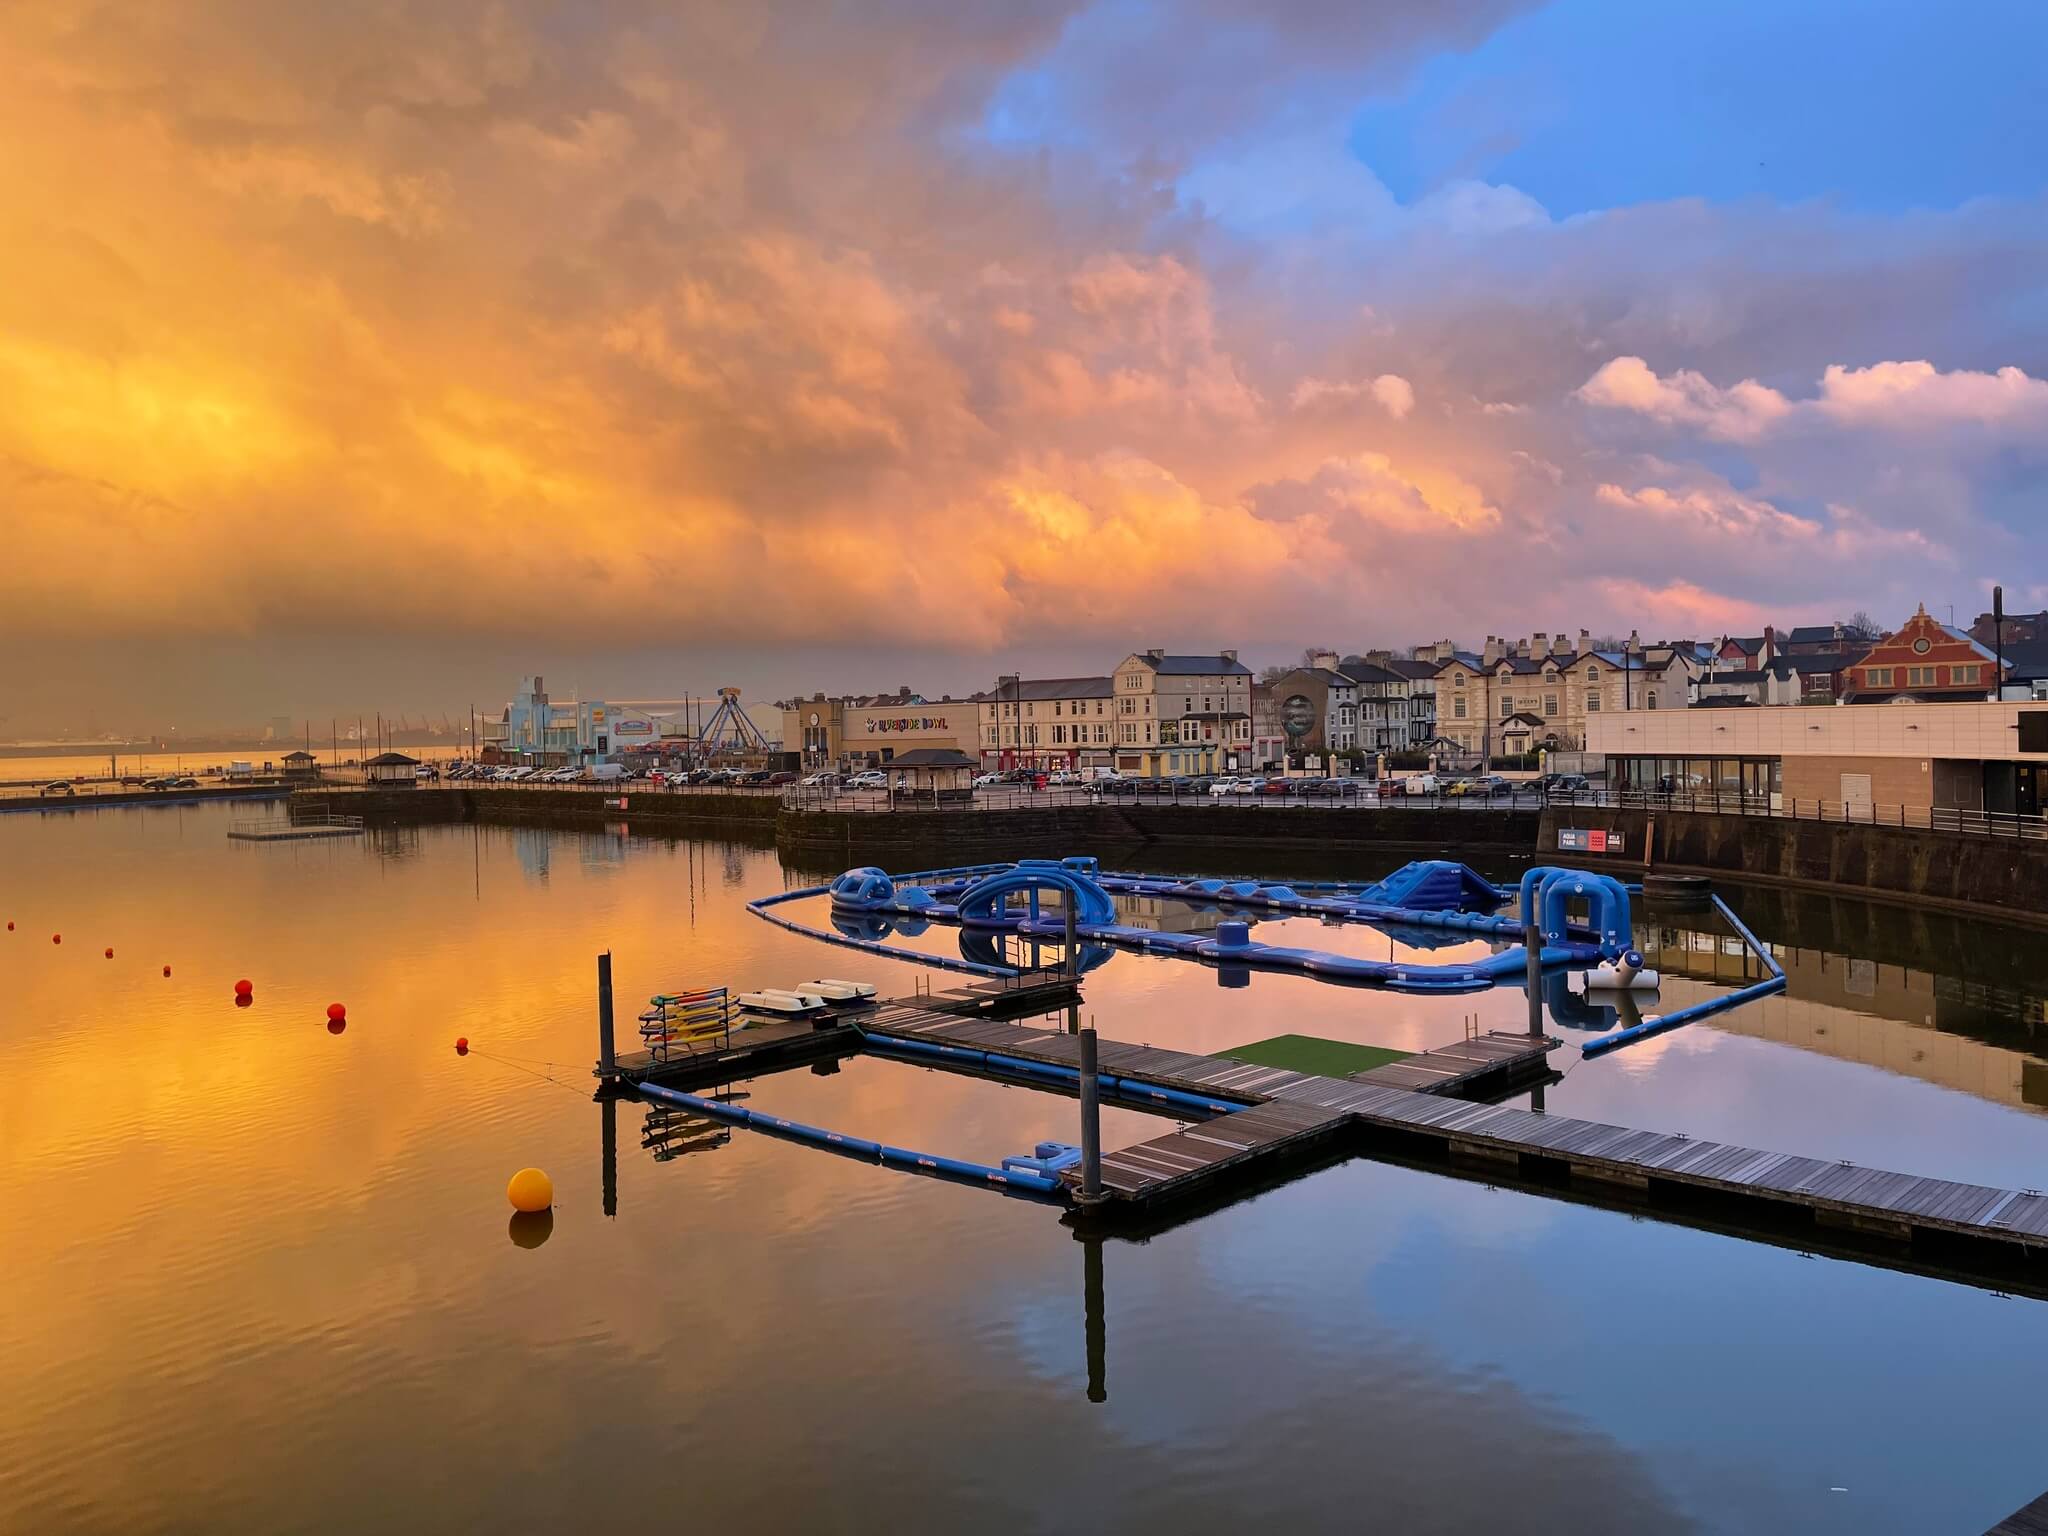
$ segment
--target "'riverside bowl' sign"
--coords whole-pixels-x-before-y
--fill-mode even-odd
[[[945,731],[949,729],[945,717],[919,717],[870,718],[865,721],[868,734]]]

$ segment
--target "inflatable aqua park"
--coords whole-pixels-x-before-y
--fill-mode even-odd
[[[1527,977],[1526,935],[1534,926],[1543,970],[1600,970],[1629,986],[1641,963],[1631,951],[1630,890],[1610,875],[1552,867],[1530,869],[1515,888],[1499,887],[1465,864],[1439,860],[1411,862],[1378,882],[1291,882],[1102,871],[1094,858],[1071,856],[893,874],[872,866],[850,869],[828,884],[780,893],[748,903],[757,916],[817,939],[911,962],[990,976],[1015,976],[1020,968],[1001,963],[1002,937],[1065,942],[1070,920],[1084,970],[1118,949],[1182,957],[1228,968],[1280,971],[1407,992],[1471,992]],[[1312,948],[1261,943],[1250,936],[1252,920],[1300,915],[1458,940],[1491,940],[1508,946],[1490,955],[1435,964],[1371,959]],[[1229,913],[1212,934],[1162,932],[1119,920],[1118,896],[1180,901]],[[961,928],[965,954],[959,959],[888,944],[891,935],[915,936],[936,923]],[[788,902],[827,898],[834,930],[819,929],[773,909]]]

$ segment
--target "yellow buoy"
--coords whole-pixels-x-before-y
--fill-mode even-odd
[[[507,1190],[508,1198],[515,1211],[527,1213],[540,1212],[551,1208],[553,1194],[551,1178],[539,1168],[522,1168],[511,1178]]]

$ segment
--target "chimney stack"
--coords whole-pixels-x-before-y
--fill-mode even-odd
[[[1238,658],[1238,652],[1234,649],[1220,651],[1220,655],[1223,661],[1227,663],[1235,663]],[[1334,665],[1334,656],[1332,660],[1332,665]]]

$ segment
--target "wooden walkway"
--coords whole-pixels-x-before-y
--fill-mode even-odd
[[[1987,1532],[1985,1536],[2048,1536],[2048,1494],[2044,1494],[2001,1521]]]
[[[1113,1200],[1141,1206],[1188,1194],[1243,1171],[1248,1163],[1346,1133],[1405,1152],[1419,1151],[1517,1169],[1549,1182],[1582,1180],[1645,1191],[1685,1191],[1871,1236],[1920,1241],[1955,1241],[2048,1255],[2048,1195],[1875,1169],[1837,1160],[1771,1151],[1455,1098],[1450,1092],[1516,1060],[1538,1059],[1555,1042],[1521,1035],[1481,1037],[1350,1078],[1330,1078],[1124,1042],[1099,1042],[1099,1069],[1122,1080],[1126,1097],[1148,1085],[1212,1097],[1216,1117],[1103,1157],[1104,1183]],[[963,1019],[900,1003],[885,1005],[862,1022],[873,1032],[1076,1067],[1079,1037],[1042,1023]],[[1413,1089],[1384,1081],[1402,1066],[1425,1074],[1428,1086]],[[1062,1180],[1077,1188],[1080,1171],[1068,1170]]]

